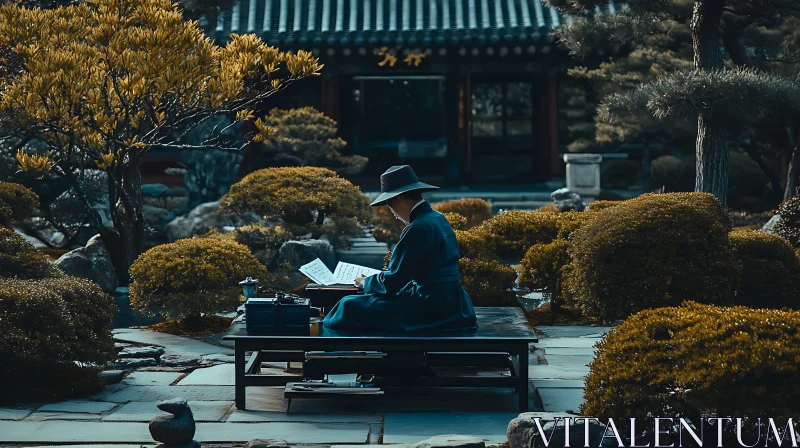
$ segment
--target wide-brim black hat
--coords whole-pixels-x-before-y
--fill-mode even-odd
[[[380,179],[381,189],[381,194],[369,205],[376,206],[384,205],[386,201],[401,194],[411,191],[431,191],[439,189],[439,187],[420,182],[413,169],[408,165],[390,167],[387,171],[382,174]]]

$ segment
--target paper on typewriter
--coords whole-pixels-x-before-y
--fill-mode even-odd
[[[352,286],[355,279],[362,274],[367,276],[380,273],[381,271],[367,267],[343,262],[339,262],[332,273],[318,257],[317,259],[300,267],[299,271],[316,283],[327,286],[336,285],[343,285]]]

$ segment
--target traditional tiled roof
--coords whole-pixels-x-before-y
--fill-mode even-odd
[[[572,17],[565,17],[555,10],[544,6],[541,0],[240,0],[229,13],[221,15],[216,27],[210,30],[217,40],[225,40],[230,33],[256,33],[272,45],[314,45],[324,47],[398,45],[445,46],[463,44],[482,44],[521,43],[549,39],[551,29],[572,21]],[[614,12],[616,6],[611,2],[608,12]]]

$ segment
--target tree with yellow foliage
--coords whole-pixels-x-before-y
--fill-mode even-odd
[[[255,130],[247,138],[258,143],[273,135],[274,129],[252,114],[257,104],[299,79],[318,74],[322,67],[310,52],[285,53],[262,42],[256,35],[236,35],[222,48],[206,37],[196,21],[185,21],[179,8],[168,0],[97,0],[55,9],[26,8],[15,5],[0,6],[0,46],[7,46],[22,59],[22,71],[0,76],[0,136],[25,139],[36,138],[47,144],[46,154],[17,154],[22,170],[49,171],[67,180],[76,190],[110,254],[119,277],[127,281],[129,266],[142,251],[145,232],[141,189],[140,164],[147,151],[155,148],[178,150],[220,149],[230,151],[242,151],[220,128],[198,146],[185,143],[185,138],[195,127],[223,114],[234,115],[237,120],[253,120]],[[94,166],[106,171],[113,228],[104,226],[98,212],[88,203],[75,171]]]

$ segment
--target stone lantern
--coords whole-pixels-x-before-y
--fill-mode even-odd
[[[596,198],[601,193],[600,178],[600,164],[602,161],[602,155],[598,154],[567,153],[563,155],[563,160],[567,164],[566,175],[566,187],[571,191],[586,197]]]
[[[242,287],[244,297],[247,299],[253,298],[257,296],[258,288],[259,281],[251,277],[247,277],[246,280],[239,282]]]

